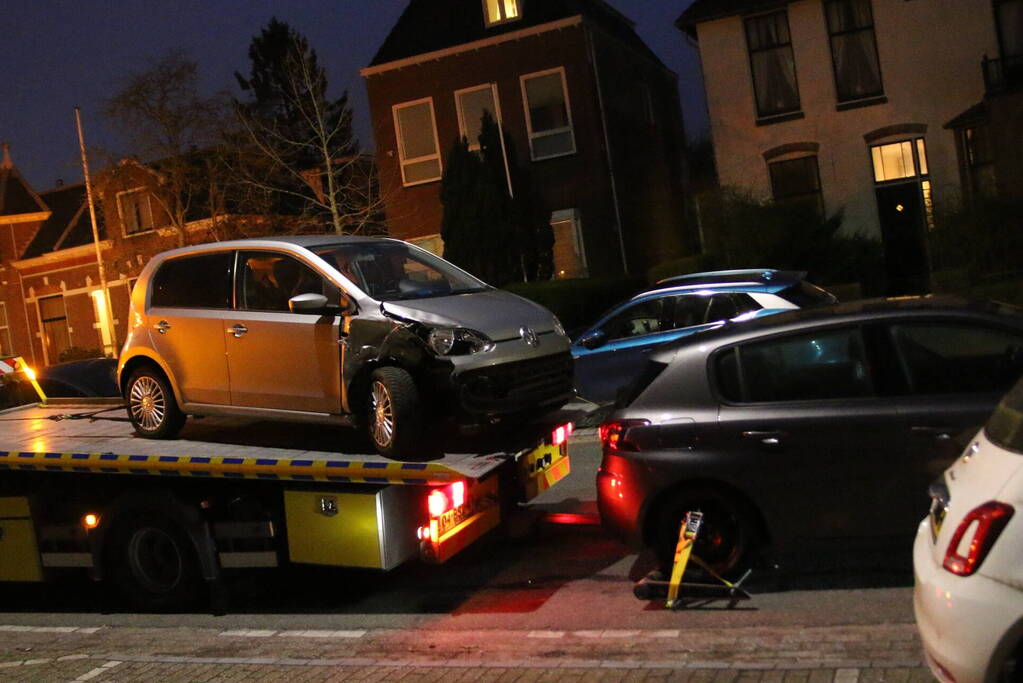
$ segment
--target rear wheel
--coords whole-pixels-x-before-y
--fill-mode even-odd
[[[699,511],[703,513],[703,521],[695,542],[692,554],[696,556],[714,572],[723,577],[734,577],[751,564],[755,549],[754,526],[749,512],[742,506],[723,494],[710,490],[689,490],[674,498],[662,508],[655,533],[655,548],[660,566],[665,572],[670,573],[682,522],[687,511]],[[687,574],[704,578],[708,572],[691,561],[687,568]]]
[[[169,384],[162,374],[146,366],[137,370],[131,376],[126,387],[125,396],[129,418],[138,434],[146,438],[161,439],[173,438],[182,427],[186,418],[179,408]]]
[[[389,457],[400,458],[414,456],[416,447],[423,433],[422,408],[417,387],[411,375],[403,369],[394,367],[381,367],[371,373],[365,420],[369,436],[378,453]]]
[[[118,592],[135,607],[147,611],[180,609],[193,604],[202,593],[201,573],[192,543],[182,529],[170,520],[158,515],[143,513],[130,516],[126,521],[113,529],[107,561],[110,566],[110,576]]]

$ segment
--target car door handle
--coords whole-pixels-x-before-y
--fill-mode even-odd
[[[228,329],[228,333],[233,335],[235,338],[239,338],[248,332],[248,328],[241,324],[237,324]]]
[[[942,441],[951,439],[953,430],[946,427],[920,426],[911,426],[910,430],[913,435],[926,437],[929,436]]]
[[[743,438],[755,440],[759,440],[766,445],[777,445],[781,443],[781,440],[787,436],[786,432],[778,430],[750,430],[741,432]]]
[[[164,334],[167,330],[171,329],[171,325],[165,320],[161,320],[154,324],[154,328],[161,334]]]

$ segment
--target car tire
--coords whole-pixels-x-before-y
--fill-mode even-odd
[[[178,433],[184,424],[186,417],[180,410],[169,384],[162,374],[150,368],[141,368],[132,374],[126,386],[125,401],[129,418],[137,434],[145,438],[158,439],[171,439]]]
[[[422,409],[418,389],[411,375],[405,370],[395,367],[380,367],[371,374],[366,405],[365,421],[368,435],[375,449],[386,457],[401,459],[413,458],[422,434]]]
[[[687,511],[702,511],[703,521],[692,552],[715,573],[724,578],[735,578],[751,564],[756,546],[754,525],[747,507],[738,503],[726,495],[713,490],[692,489],[675,496],[661,508],[655,531],[655,550],[660,568],[670,575],[681,525]],[[686,575],[706,580],[708,572],[691,561],[686,570]]]
[[[144,512],[123,516],[124,521],[113,528],[105,557],[110,584],[131,606],[143,611],[168,611],[185,609],[195,604],[203,593],[201,573],[193,544],[181,527],[168,518],[157,514]]]

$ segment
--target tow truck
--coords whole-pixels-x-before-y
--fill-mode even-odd
[[[0,582],[42,582],[84,570],[95,581],[106,581],[139,610],[171,610],[216,596],[226,573],[253,568],[273,568],[289,563],[387,570],[414,559],[441,564],[482,537],[525,503],[570,474],[567,442],[573,426],[566,411],[502,436],[499,448],[481,446],[434,453],[424,449],[423,459],[394,461],[344,442],[347,431],[327,427],[285,426],[238,418],[206,418],[189,425],[178,440],[158,441],[135,438],[124,408],[114,404],[45,401],[0,411]]]

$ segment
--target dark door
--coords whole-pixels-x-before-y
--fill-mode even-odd
[[[922,194],[919,182],[915,181],[879,186],[875,188],[884,247],[888,284],[888,294],[894,295],[925,293],[929,290],[927,252],[924,238]]]

